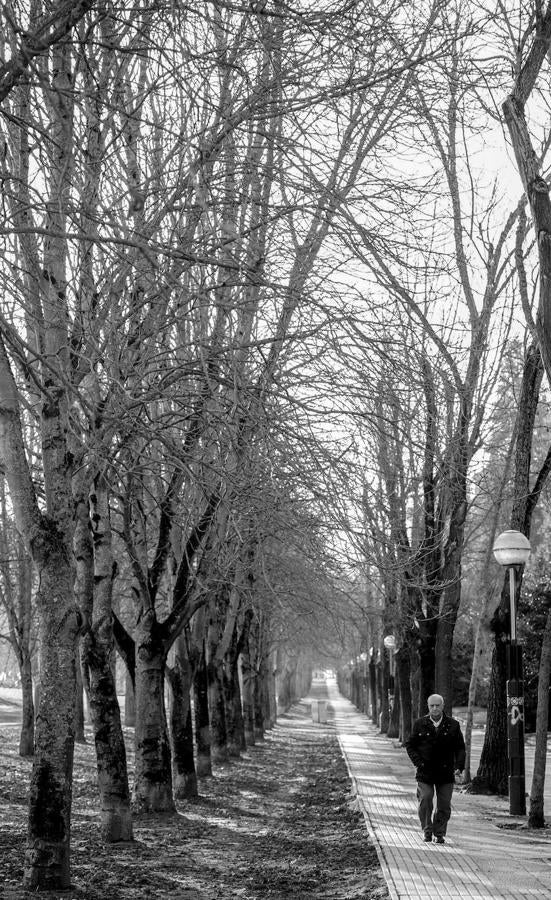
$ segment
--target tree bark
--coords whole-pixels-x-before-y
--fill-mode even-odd
[[[490,608],[490,600],[494,593],[491,587],[491,562],[493,554],[493,548],[503,503],[506,486],[509,480],[511,466],[516,439],[516,429],[511,435],[503,473],[501,477],[498,495],[487,534],[487,545],[482,564],[481,581],[481,592],[484,598],[483,605],[480,610],[476,626],[471,675],[469,684],[465,731],[466,760],[464,774],[464,783],[471,783],[471,760],[472,734],[474,715],[474,707],[476,700],[481,662],[487,650],[489,625],[492,612]]]
[[[253,746],[255,743],[255,738],[254,723],[255,719],[254,706],[254,687],[255,673],[251,661],[247,637],[243,645],[241,656],[241,665],[243,688],[243,711],[244,735],[247,746]]]
[[[43,549],[43,562],[40,568],[40,587],[38,599],[40,614],[40,661],[41,687],[35,727],[35,752],[29,792],[29,817],[24,869],[24,885],[29,890],[57,890],[70,888],[70,841],[76,683],[76,651],[81,618],[72,601],[73,575],[69,552],[63,550],[53,527],[48,549]]]
[[[47,516],[40,512],[26,459],[17,390],[3,342],[0,338],[0,453],[5,469],[18,530],[24,539],[36,566],[39,584],[37,599],[40,627],[40,697],[35,724],[35,751],[29,794],[29,822],[24,867],[24,886],[31,890],[58,890],[70,887],[70,830],[76,682],[76,653],[81,617],[74,602],[72,554],[73,515],[70,486],[70,464],[67,452],[67,407],[64,391],[53,384],[42,414]]]
[[[226,708],[224,694],[222,666],[220,663],[209,662],[207,667],[208,683],[208,701],[210,716],[211,742],[211,752],[213,764],[223,764],[227,762],[229,757],[228,751],[226,717]]]
[[[227,603],[227,595],[226,586],[222,585],[220,589],[210,602],[210,619],[207,634],[207,660],[208,702],[210,721],[211,747],[211,756],[213,764],[225,764],[229,759],[227,741],[226,708],[224,695],[223,672],[223,662],[217,653],[222,636],[223,626],[223,617],[226,611]]]
[[[539,828],[545,827],[544,808],[544,792],[547,754],[549,690],[551,671],[551,609],[548,613],[543,637],[538,678],[538,691],[536,725],[536,738],[533,776],[531,790],[528,823],[530,827]]]
[[[254,699],[254,730],[256,742],[265,740],[266,720],[267,695],[265,679],[266,677],[266,667],[265,660],[262,653],[262,642],[260,632],[260,626],[257,626],[255,633],[255,648],[256,662],[255,666],[256,676],[253,687]]]
[[[82,470],[80,477],[73,480],[78,512],[75,539],[80,606],[86,622],[81,641],[81,658],[86,677],[88,700],[95,742],[101,814],[101,830],[104,840],[110,843],[131,841],[133,836],[126,754],[116,687],[112,607],[112,592],[115,569],[112,551],[112,542],[107,484],[102,476],[95,476],[90,492],[86,473]]]
[[[395,676],[393,703],[387,733],[388,738],[398,738],[400,734],[401,704],[398,679]]]
[[[487,723],[484,741],[477,773],[471,784],[471,788],[474,792],[506,795],[508,791],[507,738],[506,662],[504,633],[496,630],[494,625],[495,642],[492,658],[487,714]]]
[[[84,689],[81,665],[80,660],[80,654],[77,649],[76,674],[76,687],[75,710],[75,742],[82,744],[86,743],[84,724]]]
[[[413,714],[411,687],[410,678],[410,669],[409,648],[402,646],[395,652],[396,670],[396,678],[398,683],[400,696],[400,740],[402,744],[407,740],[411,733]]]
[[[187,655],[184,638],[181,636],[177,643],[174,667],[167,668],[167,676],[171,687],[172,699],[170,710],[170,728],[173,752],[174,796],[178,799],[189,799],[198,796],[198,788],[194,757],[194,747],[191,699],[190,694],[192,686],[192,672]]]
[[[132,799],[134,807],[139,811],[171,813],[175,811],[172,782],[171,750],[168,736],[164,694],[166,655],[164,644],[158,635],[158,626],[153,612],[143,614],[137,626],[135,635],[136,647],[136,670],[135,675],[136,697],[135,754],[135,779]]]
[[[194,695],[195,729],[197,752],[197,773],[198,777],[212,776],[211,744],[208,699],[208,684],[204,648],[195,673],[193,685]]]
[[[372,654],[370,659],[368,668],[369,672],[369,684],[371,708],[371,720],[374,725],[377,725],[379,709],[378,702],[376,667],[375,661]]]
[[[505,643],[510,634],[510,616],[509,579],[507,573],[504,578],[500,601],[491,623],[495,643],[492,658],[486,729],[480,762],[476,777],[472,781],[472,791],[507,793],[508,788],[506,766],[507,728]],[[533,344],[527,348],[524,364],[517,417],[513,498],[513,507],[511,515],[511,527],[529,535],[532,514],[549,471],[548,462],[544,463],[532,488],[530,483],[533,431],[543,371],[541,354],[537,345]],[[520,594],[521,579],[517,579],[517,588]]]
[[[456,482],[448,536],[445,549],[445,562],[442,575],[443,580],[447,585],[444,591],[441,609],[437,625],[435,651],[435,689],[444,697],[444,705],[451,716],[453,707],[453,639],[461,597],[461,582],[465,519],[467,510],[466,480],[470,455],[465,447],[464,453],[457,456],[464,461],[461,466],[458,462],[458,470],[454,478]],[[458,436],[458,440],[467,443],[466,430],[469,424],[465,424],[465,431]]]
[[[133,679],[126,669],[125,678],[125,691],[124,714],[124,722],[127,727],[135,727],[136,715],[135,692]]]
[[[223,680],[228,753],[230,757],[239,758],[243,749],[245,749],[245,744],[241,697],[238,674],[238,665],[237,640],[235,639],[225,658],[223,668]]]
[[[19,753],[21,757],[32,756],[34,752],[34,722],[35,714],[33,698],[32,662],[27,652],[22,657],[21,670],[22,710],[22,722],[19,746]]]
[[[32,28],[28,30],[21,26],[21,34],[24,39],[21,47],[7,62],[3,62],[0,66],[0,101],[4,100],[14,88],[25,76],[27,69],[35,58],[63,39],[79,22],[95,4],[95,0],[79,0],[68,5],[64,0],[60,1],[40,19],[32,21]]]
[[[538,78],[547,54],[551,35],[551,7],[547,6],[544,14],[536,18],[533,42],[524,58],[523,65],[517,69],[512,90],[502,105],[504,119],[508,129],[522,183],[531,208],[533,228],[537,241],[539,265],[539,285],[538,314],[533,326],[536,332],[547,377],[551,382],[551,204],[549,196],[549,186],[540,173],[541,167],[540,157],[533,146],[525,114],[525,108]]]
[[[110,660],[103,641],[87,637],[86,659],[90,674],[90,710],[95,740],[101,815],[101,830],[104,840],[110,843],[133,841],[133,832],[125,747],[120,718],[120,712]]]

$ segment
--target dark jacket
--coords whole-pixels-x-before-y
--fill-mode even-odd
[[[438,728],[435,728],[429,714],[415,721],[411,734],[404,745],[411,760],[417,768],[416,780],[431,784],[440,784],[453,782],[456,769],[463,771],[465,764],[465,745],[459,722],[445,713]]]

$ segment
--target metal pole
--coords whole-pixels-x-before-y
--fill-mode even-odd
[[[511,641],[514,645],[517,639],[516,630],[516,590],[515,571],[513,566],[509,566],[509,581],[510,603],[510,631]]]
[[[517,642],[516,621],[516,583],[514,566],[509,568],[510,578],[510,629],[511,639],[507,649],[507,696],[509,791],[510,815],[526,815],[525,780],[524,727],[524,698],[522,648]]]
[[[392,712],[393,707],[394,703],[395,687],[395,675],[394,652],[394,648],[391,646],[389,649],[389,704],[390,712]]]

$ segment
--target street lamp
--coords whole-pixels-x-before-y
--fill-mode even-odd
[[[364,651],[359,655],[363,665],[362,668],[362,685],[361,689],[362,707],[362,712],[367,715],[368,709],[368,696],[367,673],[367,653]]]
[[[390,634],[385,636],[383,641],[385,648],[389,650],[389,664],[390,674],[393,678],[394,674],[394,652],[396,644],[396,640],[394,635]]]
[[[517,641],[516,616],[516,567],[524,565],[527,561],[530,554],[530,542],[523,533],[513,530],[507,530],[496,538],[493,549],[495,558],[500,565],[509,569],[510,623],[510,640],[507,646],[507,709],[508,731],[509,789],[510,815],[526,815],[525,788],[524,721],[524,697],[522,647]]]
[[[396,640],[394,634],[389,634],[384,637],[383,641],[384,647],[389,651],[389,704],[391,711],[393,707],[395,689],[394,680],[394,652],[396,645]]]

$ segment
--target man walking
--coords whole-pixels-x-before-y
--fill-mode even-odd
[[[455,775],[463,772],[465,764],[465,743],[458,721],[444,713],[444,702],[441,695],[433,694],[428,699],[429,714],[415,721],[411,735],[405,743],[406,751],[416,768],[418,811],[425,842],[431,842],[434,834],[437,843],[444,844],[447,824],[451,814],[451,802]],[[436,791],[436,810],[433,817],[433,802]]]

